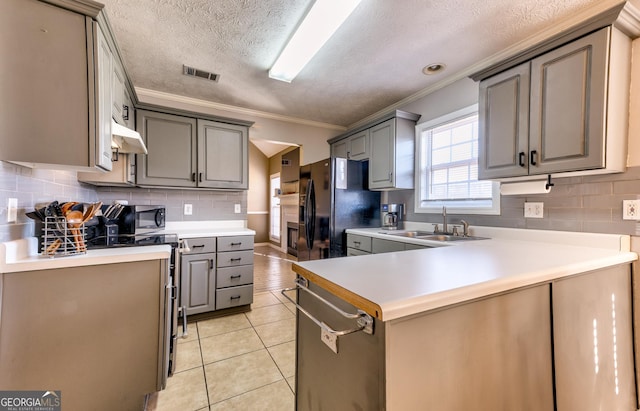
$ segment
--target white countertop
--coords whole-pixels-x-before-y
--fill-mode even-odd
[[[34,237],[0,243],[0,273],[8,273],[85,266],[162,259],[169,259],[171,251],[171,246],[167,245],[141,246],[137,247],[109,248],[104,249],[90,250],[85,254],[50,257],[37,254],[38,240]]]
[[[478,227],[472,234],[493,237],[490,239],[458,243],[453,247],[445,247],[294,263],[294,271],[384,321],[396,320],[406,316],[449,305],[593,270],[631,262],[638,258],[637,254],[629,251],[629,236],[530,230],[515,230]],[[364,230],[348,230],[348,232],[365,234]]]
[[[178,222],[166,222],[165,229],[161,233],[166,233],[177,234],[179,238],[219,237],[224,236],[239,236],[248,235],[253,236],[257,233],[253,230],[246,228],[246,220],[229,220],[227,221],[200,221]]]

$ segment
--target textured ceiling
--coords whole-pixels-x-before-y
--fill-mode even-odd
[[[267,78],[267,71],[313,0],[98,0],[104,3],[134,86],[287,116],[344,126],[348,126],[492,55],[600,1],[593,0],[363,0],[348,20],[290,84]],[[221,74],[218,83],[182,75],[182,64]],[[447,69],[440,74],[429,76],[422,75],[421,69],[429,63],[446,63]]]

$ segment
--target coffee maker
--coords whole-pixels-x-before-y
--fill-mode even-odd
[[[381,204],[381,212],[382,228],[388,230],[395,230],[403,227],[404,213],[404,204],[391,204]]]

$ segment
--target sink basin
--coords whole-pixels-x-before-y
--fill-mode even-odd
[[[433,234],[431,235],[420,236],[416,238],[427,240],[436,241],[446,241],[444,242],[453,241],[460,241],[479,240],[488,239],[483,237],[463,236],[459,236],[444,234]]]

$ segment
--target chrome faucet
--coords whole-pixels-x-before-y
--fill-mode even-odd
[[[447,207],[443,206],[443,212],[442,210],[443,220],[443,233],[448,233],[447,220],[446,208]]]
[[[469,235],[469,223],[464,220],[460,220],[460,222],[463,226],[463,235],[464,237],[468,237]]]

